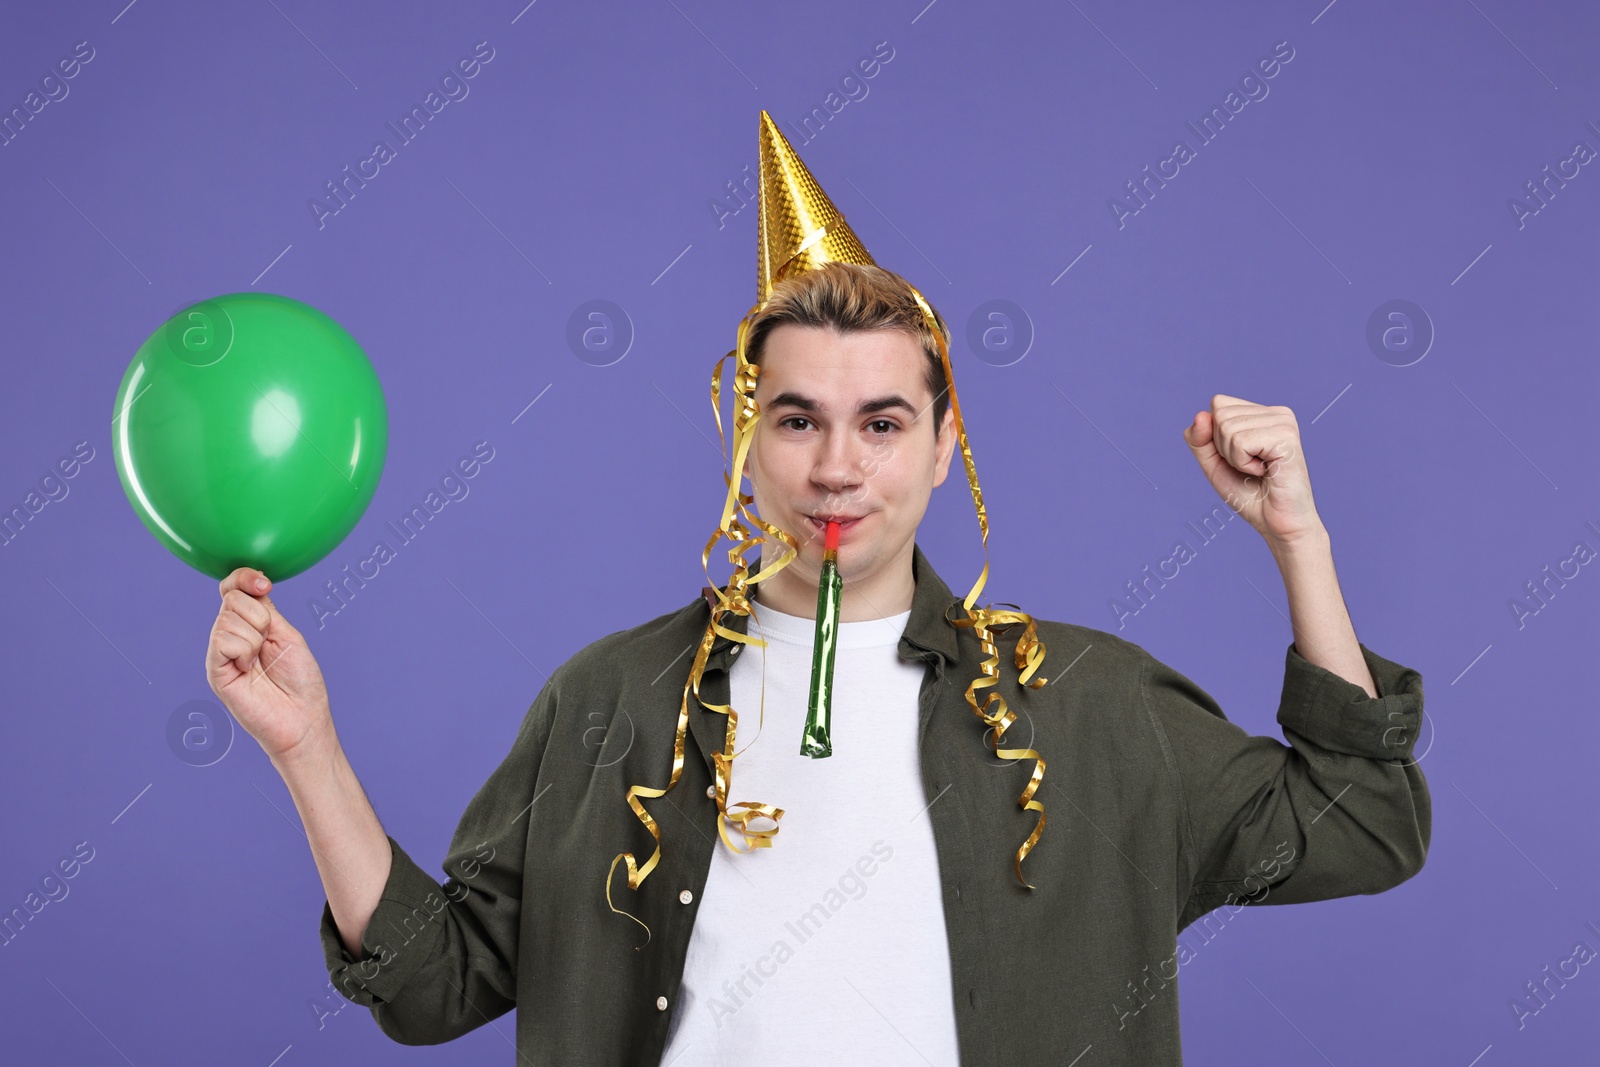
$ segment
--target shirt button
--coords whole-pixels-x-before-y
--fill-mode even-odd
[[[710,798],[715,798],[716,792],[714,785],[709,785],[706,789],[706,795]]]
[[[655,1003],[658,1010],[664,1011],[668,1007],[668,1002],[666,996],[658,996]]]
[[[730,651],[729,656],[738,656],[741,646],[736,644]]]
[[[680,902],[686,905],[692,902],[693,898],[693,892],[687,889],[685,889],[680,892],[679,897]]]

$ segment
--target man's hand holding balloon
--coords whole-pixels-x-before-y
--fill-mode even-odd
[[[272,583],[258,570],[241,566],[220,582],[221,606],[212,629],[206,655],[206,673],[212,689],[243,728],[255,738],[269,757],[276,761],[332,736],[331,713],[322,674],[301,633],[282,616],[267,593]]]

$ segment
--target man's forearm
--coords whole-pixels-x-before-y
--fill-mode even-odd
[[[1325,528],[1319,527],[1318,531],[1291,544],[1271,544],[1273,555],[1279,566],[1285,584],[1295,647],[1303,658],[1365,689],[1369,697],[1377,697],[1376,685],[1362,655],[1338,582],[1331,551],[1331,540]]]
[[[365,957],[361,938],[377,907],[390,872],[391,854],[387,836],[330,726],[326,733],[301,745],[293,754],[272,760],[288,788],[302,820],[331,911],[346,949],[358,961]]]

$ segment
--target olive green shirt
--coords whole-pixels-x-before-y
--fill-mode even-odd
[[[1186,957],[1176,935],[1220,906],[1293,903],[1384,891],[1422,868],[1431,836],[1430,793],[1412,753],[1424,706],[1420,674],[1361,647],[1379,697],[1288,650],[1277,718],[1288,744],[1244,732],[1203,689],[1138,646],[1103,630],[1039,620],[1048,686],[1021,688],[1011,658],[1019,627],[996,639],[1002,661],[998,691],[1018,717],[1004,741],[1035,748],[1047,764],[1039,794],[1049,821],[1018,882],[1012,860],[1038,819],[1017,803],[1036,761],[1022,758],[1004,767],[984,752],[984,725],[963,697],[983,658],[972,629],[950,626],[961,604],[915,547],[913,604],[897,653],[927,666],[919,701],[918,755],[938,859],[961,1063],[970,1067],[1069,1062],[1092,1046],[1094,1064],[1158,1067],[1181,1064],[1177,974]],[[666,786],[685,674],[710,615],[709,589],[684,608],[588,644],[553,673],[526,715],[509,753],[468,804],[445,859],[442,885],[390,839],[393,866],[356,962],[344,948],[326,903],[320,932],[333,986],[371,1012],[384,1034],[407,1045],[447,1042],[517,1007],[515,1062],[522,1065],[659,1065],[677,1006],[688,944],[718,837],[710,754],[722,749],[727,719],[691,701],[681,780],[663,797],[641,799],[662,832],[661,862],[635,892],[618,864],[611,899],[648,925],[652,934],[608,908],[603,891],[614,856],[630,850],[642,866],[655,844],[624,798],[629,785]],[[718,634],[702,680],[706,703],[728,703],[728,668],[741,645]],[[744,634],[747,617],[727,615],[723,625]]]

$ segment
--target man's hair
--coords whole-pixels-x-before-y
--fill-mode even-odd
[[[841,334],[890,329],[912,335],[926,356],[924,381],[933,400],[931,410],[937,439],[950,401],[937,341],[929,330],[907,280],[879,266],[834,262],[783,280],[773,286],[768,302],[752,323],[746,344],[746,358],[759,366],[768,335],[781,324],[830,328]],[[950,332],[940,323],[948,347]]]

